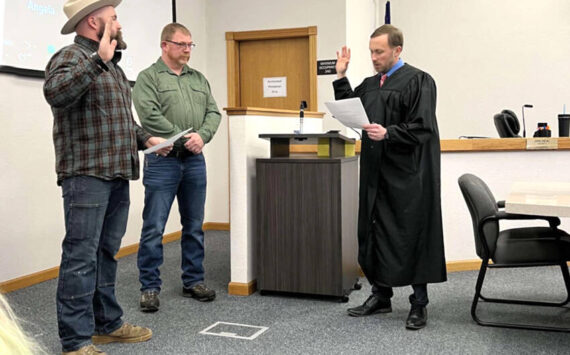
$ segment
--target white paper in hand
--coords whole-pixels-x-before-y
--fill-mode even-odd
[[[337,101],[325,102],[325,105],[333,116],[347,127],[361,129],[364,124],[368,124],[370,123],[360,99],[358,98],[352,98]]]
[[[153,153],[158,150],[167,146],[171,145],[176,141],[182,137],[184,135],[190,132],[193,128],[191,127],[171,137],[167,140],[159,144],[153,146],[143,151],[144,154],[148,154]]]

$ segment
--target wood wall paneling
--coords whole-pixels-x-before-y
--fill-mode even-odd
[[[309,65],[306,54],[309,50],[309,44],[307,38],[287,38],[283,39],[271,39],[240,42],[239,56],[240,94],[240,106],[246,106],[267,107],[281,109],[298,109],[301,99],[310,102],[310,84]],[[286,77],[286,97],[264,97],[264,91],[263,78]]]
[[[228,91],[228,106],[233,107],[245,107],[249,106],[298,110],[300,101],[307,101],[307,111],[316,111],[318,106],[317,99],[317,26],[299,28],[235,32],[226,32]],[[283,77],[287,77],[287,98],[264,98],[262,78],[267,77]]]

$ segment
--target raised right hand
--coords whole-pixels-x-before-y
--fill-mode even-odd
[[[351,54],[350,49],[345,46],[343,46],[339,54],[339,51],[337,51],[337,60],[336,64],[337,78],[341,78],[345,77],[349,62],[350,62],[350,58]]]
[[[103,35],[99,44],[98,53],[103,62],[107,63],[113,58],[117,44],[117,42],[115,39],[111,40],[111,28],[113,19],[112,18],[107,21],[105,25],[105,29]]]

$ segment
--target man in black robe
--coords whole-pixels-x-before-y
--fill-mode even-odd
[[[427,284],[446,281],[446,275],[441,212],[440,183],[440,143],[435,113],[436,105],[436,87],[433,78],[428,74],[403,62],[399,57],[403,47],[403,33],[393,25],[383,25],[374,31],[370,40],[371,59],[378,75],[367,78],[353,91],[345,75],[350,61],[350,50],[345,45],[337,55],[336,67],[338,78],[333,84],[337,100],[360,97],[371,124],[363,125],[361,156],[358,231],[359,253],[358,258],[361,268],[372,286],[372,294],[361,306],[347,309],[350,316],[360,316],[391,312],[392,287],[412,285],[413,293],[410,297],[411,309],[405,325],[409,329],[420,329],[425,327],[427,319],[426,307],[428,303]]]

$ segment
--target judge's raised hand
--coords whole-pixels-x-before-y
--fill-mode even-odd
[[[382,125],[374,123],[370,124],[366,124],[362,126],[362,129],[366,131],[369,138],[375,141],[379,141],[384,139],[387,130]]]
[[[338,51],[336,52],[337,54],[336,70],[338,78],[342,78],[346,76],[346,73],[350,59],[351,54],[350,49],[345,46],[343,46],[340,52]]]
[[[109,19],[106,23],[103,35],[99,44],[98,53],[99,56],[103,61],[105,63],[109,62],[113,58],[117,44],[117,39],[111,39],[111,31],[112,23],[113,19]]]

